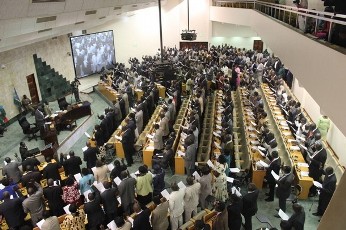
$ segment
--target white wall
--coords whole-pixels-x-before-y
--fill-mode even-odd
[[[247,26],[232,24],[228,23],[212,22],[212,37],[210,41],[211,45],[217,45],[228,44],[234,46],[238,48],[253,49],[254,40],[262,40],[258,35],[251,27]],[[264,42],[263,50],[267,49],[270,53],[272,51],[268,48]]]
[[[3,105],[9,119],[16,116],[18,114],[18,110],[13,102],[13,92],[15,87],[19,96],[21,98],[23,94],[30,95],[27,84],[26,76],[34,73],[36,77],[36,72],[33,59],[33,54],[36,54],[49,64],[53,68],[69,80],[73,80],[75,74],[73,64],[72,57],[67,55],[67,52],[70,52],[70,43],[68,37],[66,36],[61,36],[56,39],[49,39],[11,50],[0,53],[0,63],[5,65],[6,69],[0,69],[0,83],[2,91],[0,98],[0,105]],[[36,78],[37,87],[38,87],[38,82]],[[38,90],[40,95],[39,88]]]
[[[130,17],[125,16],[120,20],[96,27],[88,30],[88,32],[96,32],[106,30],[114,30],[114,40],[117,61],[128,64],[129,57],[136,57],[140,59],[143,55],[152,55],[157,53],[160,46],[159,33],[158,7],[152,7],[142,10],[136,11],[134,15]],[[180,39],[180,35],[183,29],[187,29],[187,1],[171,0],[162,6],[163,45],[169,47],[179,46]],[[195,29],[197,33],[197,41],[208,41],[210,36],[209,5],[209,0],[190,0],[190,29]]]
[[[305,88],[299,85],[299,81],[295,78],[293,86],[292,91],[297,98],[301,103],[308,113],[313,121],[315,122],[323,115],[328,115],[328,113],[321,111],[320,107],[316,102],[305,89]],[[327,141],[335,152],[340,157],[339,161],[341,165],[346,165],[346,158],[343,154],[346,148],[346,138],[343,133],[339,130],[332,121],[327,137]]]

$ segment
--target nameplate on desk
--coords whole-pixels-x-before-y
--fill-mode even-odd
[[[304,177],[309,177],[309,172],[301,171],[301,176]]]
[[[298,164],[297,162],[298,167],[304,167],[308,168],[310,166],[306,163],[299,162]]]

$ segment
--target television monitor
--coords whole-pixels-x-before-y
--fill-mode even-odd
[[[77,36],[70,37],[70,40],[76,77],[79,78],[102,72],[104,69],[108,69],[112,67],[115,62],[115,53],[114,44],[113,31],[109,30],[111,31],[107,31],[89,34]]]

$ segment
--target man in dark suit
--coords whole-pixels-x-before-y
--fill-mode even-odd
[[[40,163],[35,156],[27,156],[27,157],[22,163],[22,167],[24,171],[25,171],[28,165],[30,165],[33,169],[39,165],[40,165]]]
[[[113,220],[118,214],[118,207],[119,203],[117,199],[118,191],[116,187],[111,188],[111,183],[107,181],[106,181],[104,182],[103,183],[104,187],[106,190],[102,193],[101,194],[101,198],[104,210],[106,214],[107,219],[107,223]]]
[[[228,226],[230,230],[240,230],[241,228],[242,219],[241,214],[243,207],[243,203],[242,199],[235,194],[231,194],[230,199],[231,202],[230,203],[227,208],[228,214]]]
[[[244,226],[245,230],[251,230],[252,228],[252,216],[253,216],[257,213],[258,209],[257,205],[257,201],[259,193],[259,191],[253,183],[249,183],[248,188],[248,193],[243,196],[243,205],[242,216],[243,214],[245,220],[245,224]]]
[[[4,217],[9,228],[12,229],[18,229],[22,226],[24,225],[26,214],[24,213],[22,204],[23,202],[23,198],[18,198],[10,199],[10,195],[7,191],[3,193],[4,201],[4,202],[0,204],[0,215]],[[18,191],[17,191],[20,195],[22,194]]]
[[[280,226],[281,226],[283,230],[288,229],[300,230],[304,230],[305,216],[305,215],[304,209],[300,204],[296,203],[292,205],[292,207],[294,212],[292,216],[286,221],[285,220],[281,221]]]
[[[132,156],[133,156],[135,151],[134,146],[134,140],[135,138],[132,131],[129,127],[125,126],[123,126],[122,129],[123,134],[122,135],[122,140],[121,140],[123,147],[125,155],[125,157],[129,168],[133,163],[133,159]]]
[[[44,118],[43,109],[40,105],[36,110],[35,113],[35,122],[37,127],[38,127],[40,131],[41,139],[43,139],[44,133],[44,128],[45,122]]]
[[[213,225],[213,229],[223,230],[227,230],[229,229],[228,224],[228,213],[224,202],[219,201],[215,206],[215,210],[217,213],[217,215],[215,221]]]
[[[87,168],[91,169],[92,168],[96,166],[96,164],[98,149],[95,147],[91,147],[91,145],[89,141],[88,140],[86,144],[87,148],[83,153],[83,160],[86,161]]]
[[[64,156],[62,152],[60,155],[60,164],[62,164],[64,168],[65,174],[66,176],[70,175],[74,175],[82,172],[81,171],[80,165],[82,164],[82,161],[80,157],[75,155],[74,151],[71,150],[69,153],[69,157],[68,159],[64,159]]]
[[[135,203],[133,206],[133,209],[136,214],[136,215],[133,222],[133,230],[150,230],[152,229],[150,223],[150,210],[146,208],[147,209],[142,210],[139,203]]]
[[[54,182],[53,179],[48,179],[47,182],[47,187],[43,189],[43,194],[45,198],[48,202],[48,206],[52,213],[52,215],[57,216],[59,216],[65,214],[65,212],[63,208],[65,205],[64,201],[62,199],[63,192],[61,187],[60,185],[54,186]]]
[[[322,188],[319,188],[320,190],[319,200],[318,205],[317,212],[315,213],[313,213],[313,215],[318,216],[322,216],[324,213],[331,199],[336,188],[336,184],[337,180],[333,169],[332,167],[327,167],[325,170],[325,174],[324,180],[322,184]]]
[[[316,181],[320,181],[320,177],[322,176],[322,172],[327,158],[327,153],[325,149],[323,147],[321,143],[316,143],[315,146],[315,152],[312,154],[308,153],[307,156],[307,161],[309,164],[309,176],[313,178]],[[310,188],[309,196],[315,196],[317,192],[315,185]]]
[[[27,188],[31,186],[32,188],[31,180],[32,178],[35,182],[39,183],[42,178],[42,176],[40,172],[38,171],[33,171],[33,169],[31,165],[28,165],[26,169],[26,173],[24,173],[21,181],[22,185]]]
[[[269,188],[269,193],[267,193],[265,194],[269,197],[265,199],[265,201],[270,202],[271,202],[274,200],[274,196],[276,181],[272,174],[270,173],[273,171],[278,175],[279,175],[281,163],[281,160],[279,156],[277,151],[273,151],[271,155],[272,159],[273,158],[270,163],[269,166],[266,171],[266,175],[265,177],[267,181]]]
[[[50,157],[46,157],[46,160],[47,164],[44,168],[42,172],[43,176],[43,178],[48,179],[53,179],[54,181],[59,180],[61,180],[61,177],[59,171],[60,165],[56,162],[52,162],[52,159]]]
[[[122,171],[121,174],[121,178],[122,180],[118,187],[119,193],[121,200],[121,204],[124,211],[126,215],[130,215],[132,212],[132,208],[135,197],[135,189],[136,183],[137,183],[135,178],[129,177],[127,171]]]
[[[197,150],[194,144],[194,142],[189,142],[191,143],[185,141],[185,145],[186,143],[187,147],[185,151],[185,156],[182,156],[184,160],[186,172],[188,176],[191,176],[194,171],[195,171],[195,167],[196,155]]]
[[[89,228],[90,229],[94,230],[95,229],[99,229],[99,227],[102,223],[103,225],[105,220],[105,215],[102,209],[101,204],[101,200],[100,196],[98,192],[95,192],[95,194],[93,193],[89,193],[88,196],[89,202],[85,203],[84,206],[84,210],[87,215],[88,222]]]
[[[278,188],[277,186],[276,195],[279,200],[279,208],[284,212],[286,212],[286,201],[289,196],[290,196],[291,192],[291,188],[294,178],[294,176],[291,171],[291,167],[289,166],[284,166],[283,171],[284,171],[284,175],[279,178],[277,182]],[[280,217],[277,215],[275,215],[275,217]]]

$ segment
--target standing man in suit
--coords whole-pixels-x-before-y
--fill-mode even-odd
[[[143,112],[141,108],[141,105],[138,105],[136,109],[135,120],[136,120],[136,124],[138,132],[138,134],[141,134],[143,130]]]
[[[199,198],[200,190],[201,186],[199,182],[194,182],[194,181],[193,177],[189,176],[186,178],[187,186],[185,190],[184,200],[185,208],[184,212],[185,218],[185,222],[186,222],[193,216],[197,214],[197,209]]]
[[[84,204],[84,208],[85,214],[87,214],[89,229],[94,230],[99,229],[100,225],[103,225],[105,221],[105,215],[101,206],[101,200],[100,196],[98,192],[95,192],[95,194],[93,193],[89,193],[88,196],[88,200],[90,201]]]
[[[284,229],[285,229],[304,230],[305,216],[304,208],[303,208],[300,204],[296,203],[292,205],[292,208],[294,212],[292,216],[286,221],[281,221],[280,226]]]
[[[146,207],[143,211],[139,203],[136,202],[133,206],[133,209],[136,214],[136,215],[133,222],[133,230],[150,230],[152,229],[150,223],[150,215],[151,213],[149,209],[147,208]]]
[[[91,147],[90,141],[87,141],[86,144],[87,148],[83,153],[83,160],[86,161],[87,168],[91,169],[92,168],[96,166],[96,162],[97,158],[98,150],[96,147]]]
[[[164,198],[162,198],[162,203],[159,196],[155,196],[154,198],[153,196],[153,201],[156,206],[156,208],[152,211],[151,220],[152,226],[154,230],[159,229],[164,229],[164,230],[168,229],[169,223],[167,216],[168,216],[168,211],[169,205],[168,201]]]
[[[286,212],[286,201],[289,196],[290,196],[291,192],[291,188],[294,178],[294,176],[291,171],[291,167],[289,166],[284,166],[283,171],[284,171],[284,175],[283,175],[278,179],[277,184],[276,196],[278,197],[279,201],[279,208],[284,212]],[[275,215],[275,217],[280,217],[277,215]]]
[[[162,150],[164,146],[163,145],[163,132],[160,128],[159,124],[155,124],[154,127],[155,129],[155,133],[153,139],[154,145],[154,149],[155,153]]]
[[[189,142],[189,140],[186,144],[186,140],[185,138],[185,143],[187,146],[185,153],[185,156],[181,156],[185,159],[184,160],[186,172],[188,176],[191,176],[192,174],[195,170],[196,150],[197,151],[195,147],[194,142]]]
[[[228,216],[228,226],[230,230],[240,230],[241,228],[242,219],[241,214],[243,207],[243,205],[242,198],[237,196],[236,194],[231,194],[230,197],[230,203],[227,208]]]
[[[217,212],[215,221],[213,225],[213,229],[222,230],[228,230],[228,213],[224,202],[220,201],[216,203],[215,207],[215,211]]]
[[[259,193],[259,191],[253,183],[249,183],[248,188],[248,193],[243,196],[243,205],[242,216],[243,214],[245,220],[245,224],[244,226],[245,230],[251,230],[252,228],[252,216],[254,216],[257,212],[258,210],[257,201]]]
[[[117,199],[118,191],[116,187],[111,188],[111,183],[107,181],[104,181],[103,183],[105,190],[102,194],[101,192],[101,198],[104,210],[106,214],[107,223],[108,223],[114,219],[118,214],[118,207],[119,203]]]
[[[19,166],[22,164],[18,162],[13,161],[12,163],[11,158],[7,157],[6,156],[5,161],[7,164],[3,167],[2,174],[3,176],[7,176],[13,183],[17,183],[21,180],[22,176],[22,174],[19,168]]]
[[[43,178],[48,179],[53,179],[54,181],[59,180],[61,180],[61,177],[59,171],[60,165],[56,162],[52,162],[52,159],[50,157],[46,157],[46,160],[47,164],[43,170],[42,175],[43,173]]]
[[[75,154],[73,150],[72,149],[69,153],[69,158],[67,159],[65,159],[63,153],[60,154],[60,164],[63,165],[65,173],[66,176],[70,175],[74,175],[82,172],[81,171],[80,165],[82,164],[82,161],[80,157],[79,156],[75,156]]]
[[[126,125],[122,127],[122,139],[121,141],[123,146],[124,152],[128,167],[129,167],[133,164],[133,160],[132,156],[133,156],[135,152],[134,145],[135,136],[133,134],[132,130]]]
[[[159,125],[161,130],[162,130],[162,133],[163,139],[166,139],[168,136],[170,132],[169,127],[169,121],[167,117],[166,117],[164,113],[161,113],[160,116],[161,120]]]
[[[121,178],[122,180],[118,187],[119,193],[119,195],[121,199],[121,204],[126,215],[130,215],[132,212],[132,207],[134,202],[135,196],[136,179],[131,177],[128,177],[128,175],[127,171],[122,171],[121,174]]]
[[[26,214],[24,213],[22,204],[23,202],[23,197],[11,199],[10,196],[9,191],[8,193],[7,191],[3,193],[4,202],[0,204],[0,215],[5,218],[7,224],[10,229],[18,229],[22,226],[24,225],[25,221]],[[19,191],[17,192],[21,195]]]
[[[333,169],[332,167],[327,167],[325,170],[325,175],[324,180],[322,184],[322,188],[320,188],[320,192],[318,205],[317,212],[315,213],[313,213],[313,215],[318,216],[322,216],[324,213],[331,199],[336,188],[336,184],[337,180]]]
[[[325,163],[327,158],[327,153],[325,149],[323,147],[321,143],[316,143],[315,146],[315,151],[311,156],[309,152],[308,151],[307,157],[307,161],[309,164],[309,176],[311,177],[316,181],[320,181]],[[315,186],[311,186],[309,194],[309,196],[315,196],[317,192]]]
[[[25,213],[30,213],[31,218],[33,226],[36,226],[37,222],[39,222],[41,218],[42,220],[42,216],[44,209],[44,205],[42,197],[43,195],[43,190],[41,186],[36,182],[34,182],[34,184],[35,188],[30,187],[27,191],[29,196],[23,202],[23,208]]]
[[[266,193],[267,197],[268,196],[265,200],[265,201],[270,202],[274,201],[274,195],[276,183],[276,181],[272,174],[270,173],[273,171],[278,175],[279,175],[281,164],[281,160],[279,156],[277,151],[273,151],[271,155],[272,159],[273,158],[270,163],[269,166],[266,171],[266,175],[265,177],[267,181],[269,188],[269,193]]]
[[[43,109],[40,105],[36,110],[35,113],[35,121],[36,125],[40,130],[41,139],[43,138],[44,132],[44,128],[45,122],[44,118]]]
[[[43,189],[43,194],[45,198],[48,202],[48,206],[50,211],[51,211],[52,215],[56,216],[60,216],[66,213],[63,208],[64,208],[65,204],[63,200],[62,199],[63,192],[61,187],[60,185],[54,186],[54,182],[53,179],[48,179],[47,182],[47,187]]]
[[[200,186],[201,184],[199,199],[199,203],[201,207],[202,210],[206,208],[207,208],[206,199],[208,196],[212,194],[212,181],[213,183],[212,175],[211,175],[209,167],[205,166],[201,169],[202,175],[200,179],[199,180]]]
[[[171,187],[172,191],[169,198],[169,207],[171,226],[171,230],[175,230],[179,228],[183,223],[183,217],[182,215],[184,211],[184,201],[185,189],[179,189],[178,185],[176,183],[172,183]]]
[[[26,172],[24,173],[21,181],[22,185],[27,188],[34,185],[30,182],[32,181],[36,181],[34,182],[40,183],[40,181],[42,178],[42,176],[40,172],[38,171],[33,171],[33,169],[31,165],[27,165],[26,170]]]

